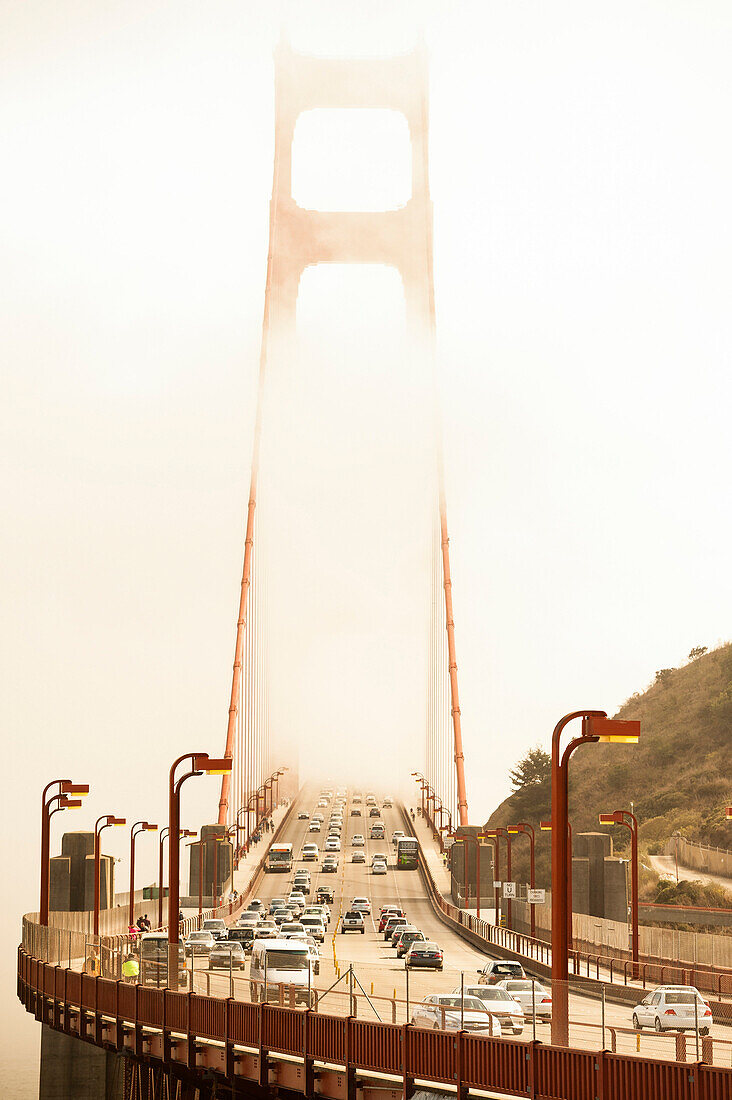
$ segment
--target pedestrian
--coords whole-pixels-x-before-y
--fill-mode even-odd
[[[92,945],[88,950],[84,965],[84,973],[93,976],[99,976],[101,972],[101,968],[100,961],[97,955],[96,950]]]
[[[125,957],[122,966],[122,976],[125,982],[136,982],[139,976],[139,962],[134,954],[130,953]]]
[[[145,931],[151,931],[151,922],[147,914],[144,914],[144,921]]]

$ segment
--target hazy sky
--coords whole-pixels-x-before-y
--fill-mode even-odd
[[[2,1001],[23,1055],[38,1033],[11,998],[20,913],[37,904],[38,793],[46,779],[65,774],[94,786],[87,807],[64,826],[86,828],[103,812],[163,820],[166,770],[180,746],[217,752],[223,747],[241,558],[265,270],[272,166],[272,51],[282,17],[290,16],[293,45],[327,54],[408,48],[418,11],[431,57],[431,188],[435,211],[435,279],[459,671],[471,816],[480,822],[507,792],[506,769],[567,710],[584,705],[612,709],[693,647],[730,638],[730,256],[732,7],[726,2],[519,2],[276,4],[211,0],[204,2],[7,2],[0,4],[0,333],[2,478],[2,718],[12,773],[2,801],[6,846]],[[272,474],[281,513],[303,537],[292,545],[294,576],[313,558],[325,572],[292,608],[291,653],[305,635],[320,691],[301,694],[307,750],[324,755],[334,736],[392,765],[390,734],[419,694],[419,496],[431,475],[416,429],[430,399],[416,363],[402,374],[372,369],[395,320],[393,282],[353,271],[309,287],[302,322],[313,337],[300,424],[278,429],[288,471]],[[378,206],[401,201],[405,192],[404,134],[397,119],[311,118],[298,130],[295,181],[302,201]],[[217,783],[199,779],[186,794],[186,825],[213,817]],[[349,319],[379,319],[370,352],[347,357],[340,339]],[[346,624],[316,618],[326,579],[334,606],[347,601]],[[417,722],[404,736],[399,765],[422,735]],[[119,875],[127,874],[125,837],[116,836]],[[357,552],[359,533],[373,541],[373,560]],[[152,878],[152,860],[140,844],[142,872]],[[286,495],[299,485],[313,507]],[[312,719],[327,714],[319,741]]]

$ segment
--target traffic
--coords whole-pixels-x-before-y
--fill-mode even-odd
[[[336,1015],[357,1012],[371,1018],[409,1021],[419,1027],[472,1030],[495,1036],[526,1037],[527,1030],[548,1042],[553,1000],[549,983],[527,973],[519,962],[490,956],[444,926],[430,903],[417,864],[418,839],[405,835],[403,816],[390,798],[378,798],[376,793],[325,786],[316,793],[302,791],[283,831],[269,851],[257,894],[227,933],[237,946],[222,950],[220,936],[204,941],[198,938],[210,929],[189,936],[195,971],[194,988],[241,998],[315,1007]],[[711,1008],[694,988],[647,991],[637,1007],[607,1004],[607,1025],[631,1034],[633,1030],[655,1032],[697,1028],[701,1036],[711,1027]],[[573,990],[571,997],[572,1036],[576,1045],[597,1044],[598,999]],[[714,1032],[723,1036],[728,1029],[718,1024]],[[197,984],[206,970],[205,986]]]

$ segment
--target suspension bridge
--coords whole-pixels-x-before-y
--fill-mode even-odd
[[[382,789],[369,802],[359,790],[299,783],[296,764],[271,735],[267,631],[269,598],[259,530],[262,446],[268,430],[264,397],[270,373],[281,360],[294,333],[299,286],[306,267],[330,263],[387,265],[401,276],[408,332],[434,375],[435,313],[432,210],[428,170],[428,87],[426,57],[421,50],[392,59],[348,61],[297,56],[284,41],[275,54],[275,149],[260,365],[239,605],[227,723],[218,759],[195,751],[177,758],[169,775],[168,897],[163,887],[161,842],[158,924],[164,948],[151,981],[143,969],[130,981],[123,968],[134,954],[138,934],[115,926],[113,906],[100,913],[100,831],[124,820],[98,821],[94,834],[95,927],[86,930],[49,905],[49,818],[86,792],[66,779],[44,791],[40,909],[26,917],[18,962],[19,999],[60,1043],[69,1043],[89,1076],[91,1051],[103,1059],[103,1081],[52,1094],[50,1083],[62,1064],[70,1082],[76,1072],[62,1045],[45,1062],[46,1094],[162,1098],[287,1095],[352,1100],[407,1099],[423,1088],[465,1100],[470,1093],[572,1100],[648,1098],[719,1100],[732,1094],[732,971],[640,956],[590,954],[573,946],[565,889],[554,890],[551,943],[502,924],[495,838],[469,823],[446,500],[439,431],[435,440],[436,497],[432,516],[432,563],[425,598],[430,616],[425,674],[426,728],[412,776],[395,777],[395,786],[414,781],[416,813]],[[195,946],[186,954],[183,941],[213,920],[234,927],[255,896],[268,908],[284,889],[280,875],[267,873],[271,843],[290,850],[293,863],[314,835],[318,804],[331,810],[336,800],[342,817],[335,872],[320,866],[309,889],[331,897],[332,919],[302,1004],[295,985],[280,982],[273,998],[243,971],[198,966]],[[409,200],[396,210],[328,212],[300,208],[292,194],[292,150],[297,119],[315,108],[387,109],[405,117],[411,144],[412,185]],[[473,1033],[464,1016],[464,990],[491,959],[523,967],[535,996],[537,982],[553,1008],[499,1034]],[[715,1024],[645,1036],[630,1026],[630,1011],[657,982],[698,986]],[[560,753],[561,722],[555,733],[556,767],[552,809],[554,882],[567,880],[566,765],[575,743],[636,738],[638,731],[610,722],[602,712],[584,711],[567,717],[581,721],[582,732]],[[216,823],[191,857],[191,884],[198,859],[197,891],[181,894],[181,785],[204,772],[222,774]],[[470,836],[482,848],[497,901],[475,910],[455,904],[442,857],[447,839],[466,846]],[[398,907],[440,951],[439,974],[412,972],[385,952],[377,918],[380,904]],[[428,996],[457,990],[462,1004],[459,1027],[425,1023]],[[358,895],[370,900],[361,938],[345,940],[342,918]],[[402,871],[393,860],[391,840],[400,833],[416,835],[416,868]],[[204,906],[204,886],[211,843],[220,867],[213,871],[214,887]],[[134,923],[136,899],[132,878],[124,922]],[[370,804],[376,807],[383,833],[372,836]],[[384,875],[375,870],[379,852],[386,855]]]

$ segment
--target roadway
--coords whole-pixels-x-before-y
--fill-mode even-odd
[[[332,803],[321,809],[326,819],[321,833],[308,833],[309,820],[298,820],[298,812],[307,810],[308,818],[316,811],[319,790],[313,786],[301,790],[279,842],[292,842],[295,861],[293,869],[308,868],[312,874],[311,897],[321,883],[333,889],[332,919],[321,953],[320,972],[313,985],[320,992],[319,1010],[340,1016],[348,1013],[348,977],[343,977],[336,989],[323,996],[325,991],[352,966],[354,977],[372,1001],[372,1005],[354,983],[356,1013],[361,1018],[403,1023],[407,1018],[405,967],[377,931],[379,909],[384,904],[400,904],[409,920],[444,951],[444,971],[411,970],[409,976],[409,996],[411,1005],[430,994],[459,990],[462,973],[466,985],[477,983],[477,970],[499,953],[480,950],[443,925],[432,908],[419,870],[396,870],[391,835],[394,829],[406,829],[397,803],[393,809],[381,810],[387,839],[380,841],[369,840],[368,806],[353,807],[350,789],[345,810],[337,874],[322,873],[322,856]],[[599,999],[571,991],[570,996],[570,1040],[573,1045],[593,1049],[602,1048],[601,1014]],[[230,992],[229,974],[218,971],[197,973],[194,986],[197,991],[249,1000],[248,969],[235,978]],[[347,910],[352,899],[358,895],[370,898],[373,913],[366,921],[366,934],[336,932],[339,915]],[[638,1035],[631,1033],[631,1007],[606,1003],[606,1026],[627,1029],[627,1034],[617,1033],[618,1052],[637,1052]],[[657,1036],[645,1030],[641,1035],[640,1052],[647,1057],[675,1058],[675,1046],[673,1036]],[[292,874],[270,873],[263,875],[256,894],[264,902],[289,894]],[[303,843],[317,842],[322,854],[317,864],[300,860]],[[387,875],[374,875],[371,871],[371,858],[377,852],[387,854]],[[536,1022],[536,1038],[550,1042],[550,1025]],[[730,1028],[714,1023],[711,1035],[728,1040]],[[350,842],[356,832],[365,836],[364,848],[354,848]],[[732,1047],[719,1045],[725,1064],[729,1064]],[[352,863],[353,851],[364,851],[366,863]],[[532,1023],[527,1021],[522,1038],[532,1038]],[[690,1060],[694,1057],[694,1033],[688,1038]],[[374,792],[380,806],[385,792]],[[351,816],[352,807],[361,809],[361,816]],[[196,966],[205,966],[204,960],[196,959]]]

